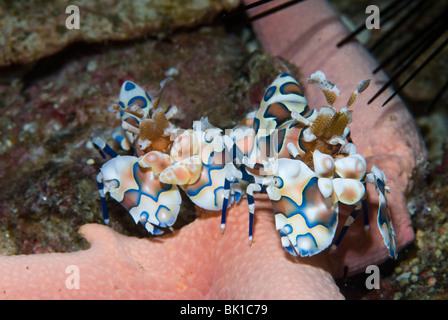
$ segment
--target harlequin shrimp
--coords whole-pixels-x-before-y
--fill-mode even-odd
[[[137,145],[136,150],[140,157],[132,156],[120,156],[99,137],[92,138],[94,145],[105,158],[104,152],[113,158],[103,165],[97,179],[104,219],[107,224],[109,220],[106,206],[105,195],[107,193],[129,211],[135,222],[141,222],[151,234],[163,234],[163,228],[171,227],[177,218],[181,201],[181,197],[177,186],[161,183],[157,175],[172,163],[171,158],[161,151],[167,152],[171,143],[168,132],[171,127],[169,120],[176,111],[175,107],[165,113],[157,107],[159,99],[154,100],[140,87],[130,81],[126,81],[121,88],[119,105],[114,104],[110,107],[120,114],[124,131],[116,128],[113,134],[114,139],[118,141],[123,149],[128,150],[132,144]],[[168,79],[161,83],[161,91]]]
[[[319,71],[311,75],[308,82],[319,87],[325,95],[328,105],[318,110],[310,109],[302,89],[296,80],[288,74],[281,74],[266,90],[258,110],[249,114],[246,119],[246,123],[224,133],[204,119],[195,122],[192,129],[179,131],[169,121],[177,110],[174,106],[165,113],[158,105],[160,96],[154,99],[136,84],[126,81],[122,86],[118,104],[113,104],[111,108],[119,113],[122,123],[121,129],[114,130],[113,136],[126,151],[133,145],[136,150],[136,156],[120,156],[100,138],[94,137],[93,143],[101,153],[113,158],[103,165],[97,179],[105,223],[109,222],[104,194],[108,193],[128,210],[135,222],[143,224],[150,234],[160,235],[176,221],[181,201],[179,188],[183,190],[192,202],[203,209],[222,211],[221,232],[225,230],[227,210],[232,203],[237,202],[245,195],[249,204],[249,243],[253,242],[253,228],[255,208],[254,193],[259,192],[267,193],[274,209],[276,229],[280,231],[282,245],[292,255],[311,256],[323,251],[333,243],[333,248],[337,247],[355,217],[363,209],[365,225],[368,226],[365,191],[365,183],[374,183],[379,199],[378,226],[391,257],[397,257],[394,234],[386,198],[387,187],[385,174],[374,165],[370,173],[366,173],[366,161],[357,151],[350,136],[351,107],[359,94],[367,88],[369,81],[361,81],[345,106],[339,112],[332,106],[339,95],[339,90]],[[339,218],[339,203],[350,205],[355,208],[334,241]],[[169,78],[161,82],[160,94]]]
[[[366,228],[368,224],[365,195],[365,182],[374,183],[379,197],[378,226],[391,257],[397,257],[394,239],[394,232],[386,199],[386,178],[381,170],[373,165],[372,172],[366,175],[366,160],[356,152],[356,148],[351,139],[348,125],[351,121],[352,111],[348,109],[355,101],[358,95],[368,87],[370,81],[361,81],[344,108],[337,112],[333,105],[339,95],[339,91],[336,86],[326,79],[324,74],[319,71],[309,77],[308,82],[319,87],[325,95],[328,105],[317,111],[309,108],[302,89],[295,79],[285,73],[281,75],[267,88],[259,108],[253,118],[253,129],[254,141],[251,149],[243,159],[238,170],[248,173],[249,191],[267,192],[276,213],[275,218],[276,228],[280,231],[282,244],[290,254],[304,256],[311,256],[320,252],[332,244],[338,223],[339,203],[353,206],[354,210],[351,214],[334,243],[333,248],[337,247],[352,222],[363,207]],[[254,211],[252,192],[247,192],[252,221]],[[249,230],[250,240],[253,232]]]
[[[113,137],[125,151],[134,146],[137,156],[120,156],[98,136],[91,140],[103,156],[107,155],[113,158],[103,165],[97,177],[97,181],[101,200],[104,221],[107,225],[109,219],[105,197],[107,193],[129,211],[135,222],[143,224],[148,232],[155,235],[162,234],[166,228],[170,228],[175,223],[180,208],[181,200],[178,185],[196,205],[208,210],[222,210],[224,198],[223,193],[225,173],[224,150],[217,150],[218,139],[211,138],[215,132],[220,130],[211,126],[207,121],[202,121],[208,131],[190,129],[180,133],[169,121],[178,109],[172,106],[166,113],[158,106],[160,96],[154,99],[140,87],[128,80],[122,84],[118,104],[113,104],[108,108],[119,113],[122,125],[113,131]],[[165,85],[171,78],[161,81],[161,88],[156,95],[160,95]],[[234,195],[238,201],[241,197],[241,191]]]

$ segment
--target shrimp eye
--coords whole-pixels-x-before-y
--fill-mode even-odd
[[[274,183],[275,187],[280,188],[282,188],[284,183],[283,184],[283,180],[281,178],[277,176],[278,177],[274,177]]]

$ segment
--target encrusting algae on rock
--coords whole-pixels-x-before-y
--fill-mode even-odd
[[[0,6],[0,12],[2,31],[0,38],[0,66],[33,62],[41,58],[57,53],[72,43],[81,41],[90,42],[137,39],[147,35],[165,37],[176,29],[185,28],[191,28],[212,22],[217,15],[224,10],[231,10],[239,6],[240,0],[227,0],[219,1],[213,0],[191,1],[161,0],[148,0],[127,2],[110,0],[94,1],[77,1],[52,0],[48,1],[1,1]],[[68,6],[75,6],[79,12],[79,29],[70,29],[65,26],[72,12]]]

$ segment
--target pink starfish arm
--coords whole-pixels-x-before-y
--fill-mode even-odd
[[[328,78],[337,85],[342,94],[334,107],[342,108],[359,82],[365,79],[372,79],[370,86],[358,99],[353,107],[353,119],[350,125],[352,137],[359,153],[366,157],[369,172],[373,163],[387,175],[387,183],[391,190],[387,197],[396,234],[397,249],[401,249],[414,239],[414,235],[404,194],[413,186],[411,178],[416,168],[421,170],[427,159],[427,152],[413,118],[401,100],[397,97],[384,107],[381,107],[381,97],[367,106],[367,102],[387,80],[386,74],[380,72],[372,76],[372,71],[378,64],[360,44],[353,42],[337,48],[336,44],[348,34],[331,7],[323,0],[314,0],[301,3],[275,13],[253,23],[254,28],[263,47],[274,56],[280,56],[299,66],[303,74],[308,77],[317,70],[322,70]],[[363,229],[362,217],[358,217],[341,243],[335,257],[336,275],[342,275],[343,267],[347,265],[349,275],[363,270],[368,265],[383,262],[388,256],[376,223],[376,214],[378,202],[374,188],[370,185],[368,189],[368,198],[370,217],[370,230],[367,234]],[[318,88],[308,85],[305,89],[310,108],[314,108],[326,105],[324,97]],[[287,1],[279,0],[249,11],[254,15],[271,7],[275,7]],[[391,90],[384,92],[384,97],[389,97]],[[343,225],[346,217],[342,217],[339,226]],[[245,0],[246,4],[254,3],[254,0]],[[342,215],[351,213],[345,210]]]
[[[192,223],[170,236],[163,237],[159,240],[138,239],[121,235],[106,226],[91,224],[83,226],[79,232],[92,244],[90,249],[73,253],[59,253],[6,257],[0,258],[0,297],[12,299],[69,299],[118,299],[133,298],[166,299],[299,299],[307,298],[326,299],[342,298],[327,268],[326,255],[320,255],[313,259],[303,259],[302,263],[295,263],[282,248],[275,227],[270,203],[265,196],[257,204],[255,242],[249,247],[247,238],[248,222],[248,206],[243,202],[229,211],[227,227],[224,234],[220,234],[220,213],[207,212]],[[70,268],[78,268],[80,277],[75,279],[75,270]],[[79,283],[79,289],[73,286]]]

